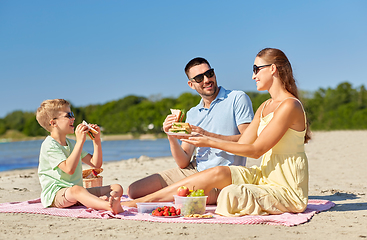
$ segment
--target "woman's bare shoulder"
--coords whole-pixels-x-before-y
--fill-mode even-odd
[[[293,98],[287,98],[289,99],[285,99],[280,105],[278,109],[284,109],[284,108],[292,110],[301,110],[303,113],[303,106],[299,99]]]

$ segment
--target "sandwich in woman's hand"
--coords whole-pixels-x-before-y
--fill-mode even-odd
[[[94,134],[98,134],[98,131],[97,131],[91,127],[89,125],[84,119],[82,123],[82,124],[88,127],[88,131],[89,129],[88,133],[87,133],[92,140],[95,138],[93,134],[94,132]]]

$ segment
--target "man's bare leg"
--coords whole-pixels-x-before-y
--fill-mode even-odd
[[[175,195],[179,186],[186,186],[190,189],[203,189],[206,194],[210,192],[212,188],[217,188],[222,189],[228,185],[232,184],[231,173],[229,167],[221,166],[213,168],[197,173],[182,180],[166,187],[158,191],[145,196],[140,198],[135,199],[131,201],[121,203],[122,205],[132,207],[136,207],[136,202],[158,202],[173,201],[174,199],[173,195]]]
[[[127,190],[127,195],[132,199],[136,199],[150,194],[162,189],[163,187],[161,181],[161,176],[158,174],[154,174],[144,178],[136,181],[129,186]]]

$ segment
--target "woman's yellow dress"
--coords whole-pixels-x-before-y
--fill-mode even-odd
[[[241,166],[230,166],[232,177],[232,184],[222,189],[218,197],[216,213],[225,216],[258,215],[279,214],[286,212],[302,212],[306,209],[308,200],[308,162],[307,157],[304,151],[304,138],[306,130],[299,132],[289,128],[286,133],[276,145],[263,155],[260,167],[254,166],[249,168]],[[260,124],[258,130],[258,136],[271,120],[273,116],[273,112],[264,117],[261,112]]]

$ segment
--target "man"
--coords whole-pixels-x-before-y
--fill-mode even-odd
[[[199,104],[188,111],[186,121],[192,125],[192,130],[203,135],[230,141],[237,141],[252,120],[254,115],[251,101],[247,95],[241,91],[233,91],[227,90],[222,87],[218,87],[215,74],[209,63],[206,59],[198,57],[191,60],[185,67],[185,72],[189,80],[188,83],[189,87],[197,91],[202,99]],[[204,147],[198,148],[192,162],[191,159],[195,149],[193,145],[183,142],[180,144],[176,137],[168,135],[172,155],[177,163],[178,168],[170,169],[147,177],[139,180],[131,184],[127,191],[129,197],[133,199],[138,198],[159,190],[180,180],[203,170],[217,166],[240,165],[246,165],[246,158],[234,155],[221,150]],[[167,132],[171,127],[173,122],[177,121],[176,116],[172,114],[167,116],[163,124],[164,131]],[[214,188],[208,195],[210,204],[214,204],[220,190]]]

